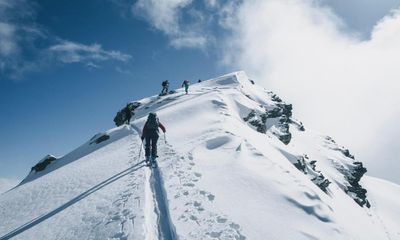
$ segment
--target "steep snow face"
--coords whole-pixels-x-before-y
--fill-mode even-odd
[[[149,97],[135,102],[135,112],[131,126],[122,126],[97,135],[76,150],[61,158],[49,157],[43,158],[19,186],[0,196],[0,239],[228,239],[400,239],[399,186],[377,179],[363,176],[366,170],[346,149],[338,145],[329,137],[313,132],[292,116],[292,107],[274,94],[258,86],[241,71],[192,85],[187,95],[180,89],[169,95]],[[144,166],[140,133],[149,112],[157,112],[161,122],[167,127],[167,134],[159,136],[158,168],[150,169]]]

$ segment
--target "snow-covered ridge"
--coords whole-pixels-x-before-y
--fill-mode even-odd
[[[188,96],[180,89],[167,96],[154,96],[136,101],[132,124],[118,127],[96,135],[78,149],[63,157],[53,159],[40,171],[33,170],[19,186],[0,196],[0,219],[9,219],[8,223],[0,224],[0,239],[222,239],[400,239],[399,186],[382,180],[364,176],[366,168],[351,155],[350,151],[334,142],[331,138],[312,131],[292,115],[292,106],[271,92],[257,85],[242,72],[237,72],[191,85]],[[151,170],[143,166],[143,152],[140,140],[140,131],[149,112],[157,112],[161,122],[167,127],[167,135],[160,138],[158,168]]]

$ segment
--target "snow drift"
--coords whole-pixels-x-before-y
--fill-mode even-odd
[[[400,239],[400,187],[393,183],[366,176],[366,167],[345,148],[339,145],[331,138],[312,131],[292,115],[292,106],[274,94],[258,86],[241,71],[192,85],[187,96],[180,90],[165,96],[155,96],[136,101],[135,115],[131,125],[124,125],[96,135],[76,150],[62,157],[47,157],[41,160],[20,185],[0,196],[0,239],[223,239]],[[157,112],[161,121],[167,128],[167,135],[160,138],[158,168],[150,169],[144,166],[140,132],[149,112]]]

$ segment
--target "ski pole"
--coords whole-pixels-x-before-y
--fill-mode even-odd
[[[141,142],[139,154],[139,160],[140,160],[142,149],[143,143],[143,139]]]

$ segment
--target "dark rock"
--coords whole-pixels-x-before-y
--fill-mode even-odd
[[[280,97],[275,94],[271,92],[269,92],[269,94],[271,98],[274,102],[279,102],[277,103],[281,102],[283,101],[279,98]]]
[[[352,155],[348,149],[340,149],[341,152],[347,157],[352,158],[350,159],[355,159],[353,155]]]
[[[339,168],[338,170],[342,173],[344,174],[345,178],[348,182],[350,184],[343,190],[347,193],[351,193],[353,194],[349,194],[354,200],[354,201],[362,207],[365,206],[369,208],[371,206],[367,198],[367,190],[362,187],[359,183],[359,182],[363,176],[367,171],[367,170],[363,165],[361,162],[353,162],[353,164],[349,169],[345,169],[344,167]]]
[[[336,143],[330,136],[326,136],[325,139],[334,144]]]
[[[276,118],[282,116],[282,112],[280,108],[274,108],[272,109],[268,111],[267,110],[267,114],[268,118]]]
[[[327,191],[327,189],[331,182],[322,175],[324,174],[320,174],[319,176],[312,179],[312,180],[320,189],[326,193]]]
[[[110,136],[106,134],[98,134],[94,136],[91,140],[90,144],[96,143],[97,144],[98,144],[107,140],[111,137]]]
[[[290,143],[291,139],[292,136],[290,132],[286,132],[288,133],[278,135],[276,134],[281,142],[282,142],[286,145]]]
[[[279,140],[285,144],[289,144],[291,140],[292,136],[289,130],[289,123],[291,123],[290,118],[292,114],[292,104],[277,104],[277,107],[268,110],[264,113],[257,112],[253,110],[243,119],[247,122],[249,122],[252,126],[256,127],[256,130],[261,133],[266,133],[268,129],[266,124],[269,118],[270,119],[278,118],[278,124],[275,126],[277,131],[273,131],[273,134],[278,137]]]
[[[345,179],[347,180],[347,184],[341,188],[351,197],[354,201],[362,207],[365,206],[369,208],[371,206],[367,198],[367,190],[362,187],[359,182],[363,176],[367,171],[361,162],[353,161],[354,157],[347,148],[341,147],[330,137],[326,135],[325,139],[327,144],[327,147],[335,151],[340,151],[345,157],[350,158],[346,160],[352,163],[346,163],[346,164],[338,162],[337,161],[335,166],[338,171],[343,174]]]
[[[51,155],[47,155],[46,157],[41,160],[41,161],[31,168],[31,171],[35,171],[38,172],[42,171],[50,164],[54,161],[58,159],[57,158]]]
[[[267,114],[263,113],[258,113],[254,110],[251,110],[247,117],[242,118],[251,125],[255,127],[258,132],[263,133],[265,134],[267,130],[266,128]]]
[[[290,120],[289,118],[290,123],[296,126],[299,131],[305,131],[305,128],[302,122],[299,121],[291,118]]]
[[[251,100],[253,100],[250,95],[246,94],[244,95]]]
[[[98,144],[109,139],[111,137],[108,135],[103,135],[97,139],[96,139],[95,143],[96,141],[96,144]]]
[[[326,193],[327,189],[331,182],[327,179],[325,177],[321,172],[316,170],[316,160],[309,161],[308,157],[309,156],[305,155],[298,158],[296,163],[293,163],[295,167],[310,177],[311,181],[316,185],[323,191]]]
[[[304,173],[306,173],[306,164],[304,158],[300,158],[297,163],[294,163],[294,165],[296,168]]]
[[[293,110],[292,104],[279,104],[277,105],[281,108],[282,114],[283,115],[284,115],[288,118],[290,118],[292,115],[292,108]]]

